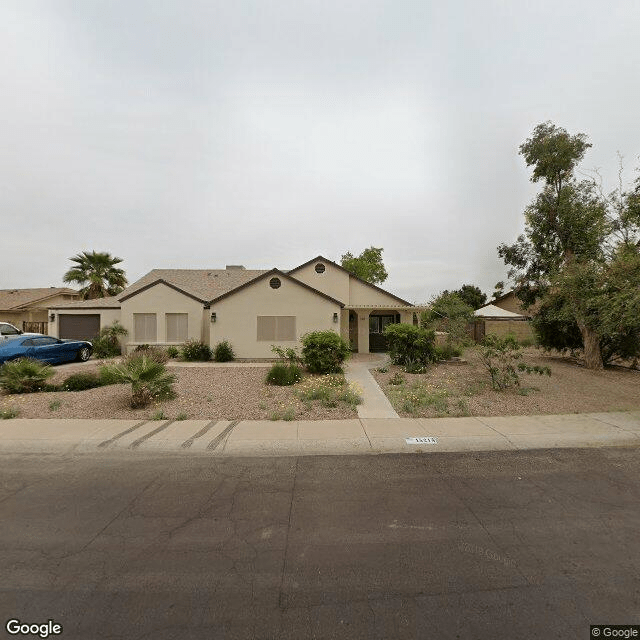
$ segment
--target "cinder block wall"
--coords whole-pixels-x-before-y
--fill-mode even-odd
[[[485,320],[485,335],[492,333],[500,336],[504,336],[510,333],[514,334],[519,341],[529,338],[534,339],[534,333],[530,323],[528,320],[523,321],[519,320]]]

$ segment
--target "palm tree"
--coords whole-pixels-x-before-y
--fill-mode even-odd
[[[122,291],[127,284],[127,279],[123,270],[114,266],[124,261],[120,258],[114,257],[106,252],[101,253],[95,251],[80,253],[70,259],[75,265],[67,271],[63,277],[64,283],[78,283],[81,287],[80,292],[84,299],[93,299],[116,295]]]

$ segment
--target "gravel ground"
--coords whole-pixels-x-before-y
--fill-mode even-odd
[[[295,396],[292,387],[266,386],[264,380],[268,369],[257,367],[173,367],[169,366],[170,371],[179,378],[174,387],[177,393],[176,398],[159,402],[142,409],[134,410],[130,408],[129,403],[131,393],[129,385],[114,385],[78,392],[54,392],[0,396],[0,411],[12,407],[19,409],[19,418],[100,418],[148,419],[161,410],[168,419],[175,419],[180,413],[191,419],[271,419],[274,412],[281,415],[292,406],[296,420],[342,419],[357,417],[357,411],[341,401],[336,408],[325,407],[318,401],[304,403]],[[97,366],[77,365],[57,372],[50,382],[58,385],[69,375],[77,371],[97,371]]]
[[[640,372],[621,368],[612,368],[601,371],[587,370],[571,359],[558,356],[547,355],[535,348],[523,349],[524,361],[531,365],[535,364],[550,366],[552,373],[551,377],[522,374],[521,379],[521,389],[495,391],[491,389],[489,375],[480,362],[478,352],[471,348],[464,353],[467,364],[440,364],[431,368],[427,373],[416,375],[404,373],[400,367],[391,366],[386,374],[372,369],[372,374],[391,401],[400,415],[404,417],[433,417],[445,415],[471,415],[475,416],[553,414],[628,410],[640,408]],[[436,406],[420,407],[414,413],[403,410],[402,402],[392,400],[395,396],[409,392],[413,384],[420,385],[434,396],[445,396]],[[406,379],[405,385],[390,385],[389,381],[399,371]]]

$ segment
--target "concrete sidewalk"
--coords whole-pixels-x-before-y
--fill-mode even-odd
[[[527,416],[442,418],[434,419],[364,418],[346,420],[294,421],[288,422],[211,420],[159,421],[45,419],[13,419],[0,422],[0,452],[107,452],[111,451],[195,453],[218,456],[287,456],[332,454],[341,455],[390,453],[418,453],[537,449],[567,447],[640,446],[640,411],[623,412]]]

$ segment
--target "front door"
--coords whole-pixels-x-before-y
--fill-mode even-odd
[[[396,316],[393,314],[389,314],[385,315],[369,315],[369,352],[382,352],[387,351],[388,345],[387,340],[384,334],[384,330],[387,325],[392,324],[396,322]]]

